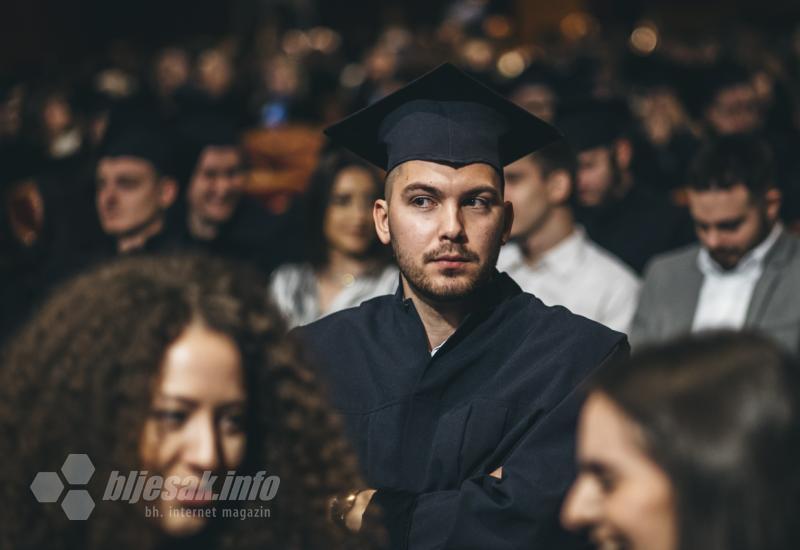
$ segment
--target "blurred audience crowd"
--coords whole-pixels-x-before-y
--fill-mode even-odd
[[[575,11],[534,41],[520,40],[516,19],[484,2],[455,2],[437,25],[388,25],[368,48],[353,52],[338,29],[323,27],[277,29],[271,25],[246,44],[235,36],[169,42],[149,50],[119,45],[79,64],[41,75],[35,69],[2,75],[0,82],[0,274],[3,309],[2,335],[19,325],[53,285],[97,263],[119,255],[197,249],[252,263],[272,278],[271,293],[293,326],[395,289],[397,274],[388,251],[377,242],[370,214],[372,201],[382,194],[382,173],[326,145],[321,128],[387,95],[443,61],[450,61],[564,132],[565,143],[514,163],[506,169],[506,193],[517,211],[512,242],[501,253],[499,267],[549,305],[562,305],[646,342],[698,328],[757,326],[773,332],[793,350],[800,346],[800,310],[794,285],[800,278],[800,248],[792,235],[800,229],[800,28],[769,32],[746,24],[726,32],[686,33],[646,20],[627,28],[602,26],[589,12]]]

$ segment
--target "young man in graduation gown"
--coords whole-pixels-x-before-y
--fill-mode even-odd
[[[382,241],[392,245],[402,275],[396,295],[377,298],[299,329],[299,337],[306,343],[357,450],[370,488],[341,500],[336,510],[348,527],[357,528],[365,511],[381,508],[393,548],[528,549],[565,549],[578,544],[558,527],[558,507],[574,473],[574,423],[581,399],[580,382],[607,359],[627,353],[625,336],[558,307],[547,307],[494,268],[500,247],[508,237],[513,217],[511,205],[503,200],[503,166],[559,137],[554,129],[449,65],[445,65],[327,130],[329,137],[388,171],[384,199],[374,203],[375,226]]]

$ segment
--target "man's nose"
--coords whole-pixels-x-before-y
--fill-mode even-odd
[[[447,204],[441,209],[440,238],[456,242],[461,242],[465,240],[466,235],[464,226],[463,213],[457,204]]]
[[[715,229],[709,229],[705,234],[703,240],[707,248],[712,249],[716,249],[722,244],[722,240],[719,231]]]
[[[581,476],[579,476],[569,491],[563,505],[561,513],[561,523],[566,529],[574,531],[585,528],[596,523],[600,515],[601,505],[599,491],[595,483]]]

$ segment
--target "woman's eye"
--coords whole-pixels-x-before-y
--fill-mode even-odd
[[[351,201],[351,195],[333,195],[330,200],[330,204],[336,206],[347,206]]]
[[[239,432],[244,431],[245,425],[245,419],[243,414],[236,414],[232,415],[224,415],[220,420],[221,427],[227,432]]]
[[[153,410],[153,415],[159,423],[165,426],[172,427],[177,427],[183,424],[187,418],[188,414],[182,411],[168,410]]]

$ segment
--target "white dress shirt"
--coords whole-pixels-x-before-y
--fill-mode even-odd
[[[721,328],[741,329],[744,325],[748,309],[755,287],[763,272],[764,258],[782,232],[782,226],[777,223],[766,239],[745,255],[733,270],[723,270],[711,257],[705,248],[700,249],[697,259],[698,266],[704,277],[693,319],[692,332]]]
[[[498,270],[506,272],[519,284],[523,291],[533,294],[548,305],[562,305],[574,313],[587,317],[620,332],[627,332],[636,307],[641,282],[634,272],[614,256],[591,241],[581,227],[576,227],[573,233],[544,254],[533,267],[528,264],[519,245],[512,242],[502,247],[498,261]]]

